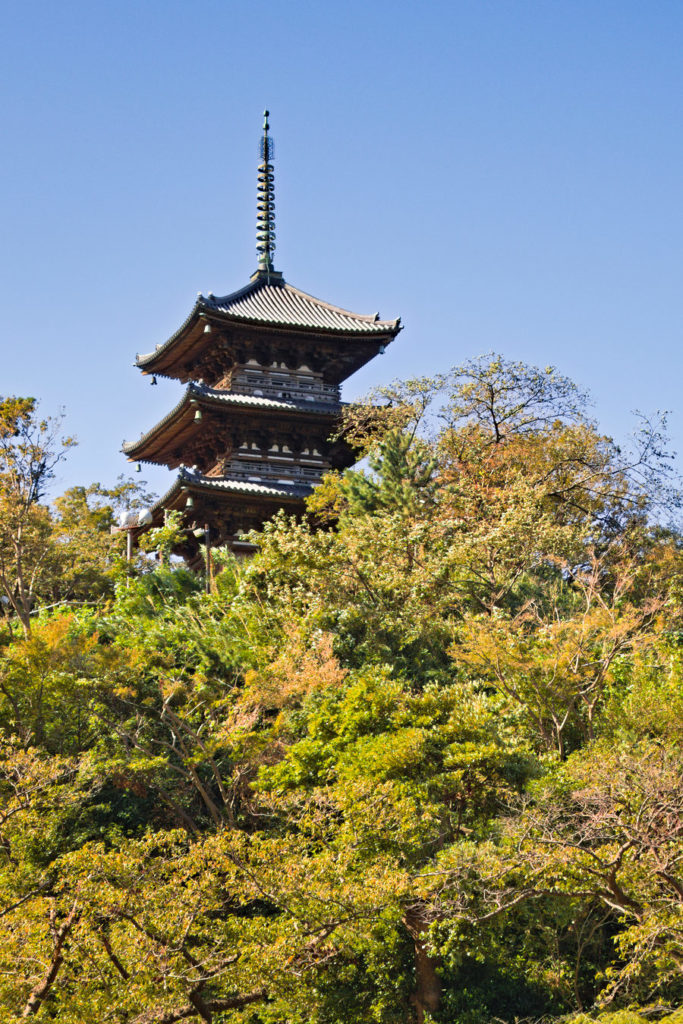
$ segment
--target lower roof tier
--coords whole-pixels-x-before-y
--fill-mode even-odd
[[[183,468],[170,488],[150,509],[151,521],[136,532],[163,525],[165,513],[169,511],[181,511],[188,532],[210,526],[213,544],[219,545],[236,536],[254,529],[258,529],[280,509],[295,515],[303,514],[305,507],[305,498],[312,493],[313,487],[306,485],[272,484],[260,484],[221,477],[209,477]]]

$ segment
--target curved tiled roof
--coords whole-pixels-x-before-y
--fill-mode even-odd
[[[342,403],[334,402],[317,402],[304,399],[297,400],[291,399],[275,399],[212,388],[206,385],[201,385],[193,382],[187,387],[187,397],[202,397],[208,400],[221,402],[230,405],[245,407],[253,407],[276,410],[297,410],[327,413],[333,416],[338,414]]]
[[[294,400],[274,399],[225,391],[192,382],[188,386],[176,406],[151,428],[147,432],[143,432],[137,440],[129,442],[124,441],[121,451],[128,456],[156,434],[179,414],[190,402],[203,400],[210,405],[214,403],[245,409],[254,408],[279,412],[300,412],[326,415],[333,419],[339,415],[343,405],[339,403],[320,403],[303,400]]]
[[[137,355],[135,365],[150,372],[173,350],[175,345],[201,327],[202,319],[212,314],[219,318],[238,323],[314,332],[357,341],[380,343],[388,343],[401,329],[400,318],[383,322],[378,315],[360,315],[327,303],[286,283],[280,274],[258,271],[244,288],[222,297],[199,295],[187,318],[174,334],[150,353]]]
[[[214,490],[250,494],[256,494],[278,498],[293,498],[304,497],[311,493],[313,489],[311,485],[287,484],[263,484],[231,479],[224,477],[209,477],[185,468],[178,474],[178,483]]]
[[[243,320],[292,327],[338,332],[378,334],[396,333],[400,326],[400,320],[380,321],[378,314],[369,316],[354,313],[323,301],[288,284],[278,275],[267,275],[261,272],[245,287],[224,297],[202,297],[201,304],[206,309]]]
[[[170,489],[152,505],[150,511],[154,513],[163,511],[184,489],[198,488],[204,490],[250,495],[257,495],[280,500],[305,498],[313,491],[312,485],[278,484],[268,485],[224,478],[214,478],[183,468],[178,474]]]

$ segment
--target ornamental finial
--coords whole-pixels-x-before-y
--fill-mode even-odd
[[[260,162],[258,166],[257,237],[257,249],[259,270],[269,272],[273,271],[273,255],[275,248],[275,220],[274,177],[272,161],[274,154],[273,140],[269,135],[269,110],[264,110],[263,134],[260,141]]]

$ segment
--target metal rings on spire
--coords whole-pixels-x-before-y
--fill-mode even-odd
[[[263,133],[260,143],[260,162],[258,166],[257,231],[257,248],[259,268],[267,270],[273,270],[273,255],[275,248],[275,211],[274,170],[272,162],[274,155],[274,148],[273,141],[269,134],[269,113],[266,109],[264,113]]]

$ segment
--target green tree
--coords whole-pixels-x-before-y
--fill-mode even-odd
[[[145,488],[145,484],[120,476],[115,486],[107,488],[96,482],[87,487],[78,486],[71,488],[55,499],[52,506],[51,543],[41,595],[43,602],[57,604],[66,602],[93,601],[112,595],[116,582],[121,577],[124,543],[122,534],[115,531],[121,513],[145,509],[152,503],[153,497]]]
[[[258,553],[242,564],[223,553],[212,593],[180,565],[150,566],[113,587],[99,571],[114,501],[103,492],[71,492],[50,524],[62,530],[60,544],[85,553],[57,597],[93,602],[40,613],[29,636],[7,641],[0,666],[0,731],[8,745],[0,777],[0,1001],[6,1015],[151,1024],[194,1019],[223,1024],[427,1024],[490,1024],[494,1020],[567,1018],[610,1003],[615,1024],[635,1024],[637,1007],[657,1019],[680,999],[681,731],[681,538],[656,518],[675,505],[660,437],[650,429],[631,456],[598,432],[577,389],[554,371],[525,367],[496,357],[473,362],[437,379],[406,382],[352,411],[345,429],[369,460],[349,474],[329,476],[310,503],[326,530],[279,515],[256,537]],[[84,522],[96,540],[81,539],[76,526]]]
[[[40,419],[34,398],[5,398],[0,403],[0,590],[5,608],[12,610],[19,620],[25,633],[30,627],[30,613],[39,590],[51,542],[50,511],[41,502],[55,469],[75,442],[62,434],[62,417]]]

